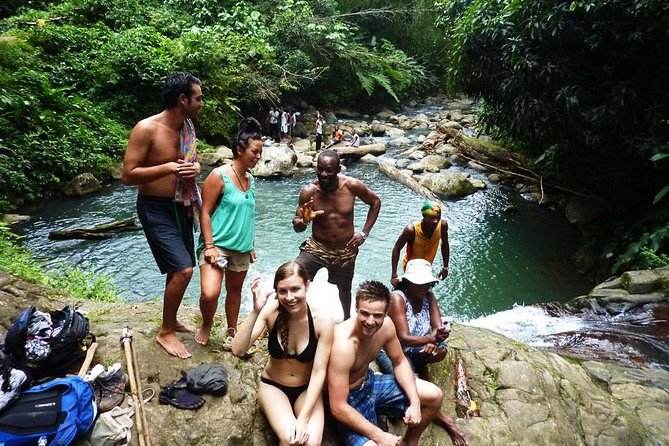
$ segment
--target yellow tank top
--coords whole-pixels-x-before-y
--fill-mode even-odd
[[[413,223],[415,233],[414,242],[407,244],[406,252],[403,258],[403,268],[406,269],[406,265],[409,260],[421,258],[433,263],[438,249],[441,238],[441,231],[442,221],[440,220],[435,229],[431,237],[427,238],[423,232],[421,224],[421,219]]]

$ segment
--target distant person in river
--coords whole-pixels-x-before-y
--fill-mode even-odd
[[[330,142],[323,148],[324,150],[328,149],[334,145],[341,143],[343,139],[343,133],[339,127],[335,125],[335,129],[333,133],[333,136]]]
[[[347,145],[347,146],[352,147],[359,147],[360,145],[360,139],[359,135],[355,129],[351,140]]]
[[[249,170],[253,168],[261,158],[263,145],[260,123],[252,117],[239,122],[238,129],[232,140],[233,161],[212,171],[204,182],[201,221],[202,230],[197,250],[200,265],[201,285],[200,307],[202,315],[202,325],[196,335],[196,341],[203,345],[207,344],[218,304],[222,283],[224,277],[226,291],[225,310],[227,325],[226,337],[223,348],[229,350],[236,332],[241,300],[242,286],[251,262],[255,260],[254,242],[255,214],[255,181]]]
[[[191,119],[195,118],[203,106],[201,80],[187,73],[176,72],[165,81],[161,91],[164,110],[137,123],[131,132],[123,163],[122,178],[125,185],[138,185],[137,212],[154,258],[162,274],[166,274],[162,320],[156,339],[168,354],[180,358],[187,358],[191,355],[175,332],[193,332],[194,328],[177,320],[177,312],[192,275],[195,264],[194,247],[194,219],[199,211],[200,194],[195,181],[200,172],[200,165],[197,159],[195,130]]]
[[[333,320],[328,314],[308,305],[306,299],[310,282],[303,267],[292,261],[278,267],[274,279],[274,293],[263,293],[260,286],[260,278],[255,278],[251,284],[253,295],[253,309],[245,320],[233,342],[232,350],[235,355],[243,357],[251,345],[266,330],[269,334],[267,344],[270,358],[261,376],[257,395],[259,407],[266,416],[281,445],[321,445],[324,425],[324,409],[322,395],[334,328]]]
[[[315,125],[316,125],[316,152],[320,152],[322,146],[323,138],[323,128],[325,123],[325,119],[323,117],[320,113],[318,113]]]
[[[439,280],[432,274],[432,265],[424,259],[414,259],[407,262],[406,271],[395,290],[390,295],[390,305],[388,314],[394,325],[405,356],[420,379],[430,381],[428,369],[428,364],[439,362],[445,359],[447,352],[447,346],[445,342],[451,331],[450,324],[444,322],[436,299],[431,289]],[[462,432],[457,429],[453,421],[440,410],[434,420],[450,434],[453,443],[457,446],[468,444],[466,438]],[[381,372],[385,374],[393,374],[393,364],[385,351],[381,350],[377,357],[377,363]]]
[[[281,140],[288,137],[289,136],[290,126],[290,114],[288,110],[284,110],[281,114],[280,137]]]
[[[279,141],[279,124],[280,112],[274,107],[270,110],[269,115],[270,135],[275,141]]]
[[[441,249],[443,266],[438,275],[439,280],[443,280],[448,276],[448,271],[450,250],[448,238],[448,223],[441,218],[442,214],[441,205],[435,201],[424,201],[421,209],[422,219],[415,221],[404,228],[393,248],[391,258],[391,284],[396,287],[400,282],[398,278],[397,267],[401,250],[406,244],[406,251],[402,261],[404,270],[409,260],[421,258],[433,264],[439,245]]]
[[[312,234],[300,247],[301,252],[295,261],[305,267],[309,280],[312,280],[321,268],[328,268],[328,282],[337,285],[345,319],[350,317],[352,279],[354,274],[355,262],[359,247],[363,244],[377,219],[381,205],[381,199],[360,180],[340,174],[341,167],[339,154],[331,150],[324,150],[317,157],[317,179],[300,190],[298,206],[292,222],[294,230],[299,233],[304,231],[313,220]],[[370,207],[362,230],[354,231],[354,205],[357,197]]]

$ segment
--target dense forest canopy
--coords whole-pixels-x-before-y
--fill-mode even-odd
[[[665,84],[669,73],[669,3],[664,0],[617,0],[542,2],[527,0],[338,0],[266,0],[226,2],[211,0],[8,0],[0,9],[0,192],[0,213],[41,197],[85,170],[105,178],[110,166],[122,158],[129,129],[138,120],[159,110],[158,91],[165,77],[175,70],[189,71],[204,80],[206,105],[198,120],[198,134],[210,143],[226,139],[243,113],[280,104],[289,96],[323,107],[346,105],[369,111],[441,88],[449,93],[462,92],[480,101],[480,122],[486,131],[535,160],[535,167],[544,177],[582,190],[611,205],[617,223],[593,230],[612,242],[597,247],[607,258],[618,259],[618,267],[643,258],[649,265],[667,260],[669,233],[669,91]]]

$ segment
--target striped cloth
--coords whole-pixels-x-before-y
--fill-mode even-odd
[[[189,210],[189,214],[193,219],[193,223],[194,231],[197,231],[199,227],[199,213],[202,202],[200,192],[194,178],[185,179],[178,176],[175,192],[175,201],[183,203]],[[180,149],[181,159],[187,162],[193,163],[197,162],[197,141],[194,126],[191,119],[184,120],[184,125],[180,132]]]

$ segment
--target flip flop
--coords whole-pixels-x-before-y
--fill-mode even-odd
[[[234,339],[233,336],[228,336],[225,340],[222,346],[222,349],[225,351],[231,352],[232,350],[232,344]]]
[[[258,350],[258,348],[256,344],[254,344],[256,343],[252,344],[244,355],[240,356],[240,359],[250,359]]]
[[[205,403],[204,399],[192,393],[186,389],[177,388],[172,385],[167,386],[162,388],[159,395],[159,400],[160,404],[168,404],[180,409],[191,410],[196,410],[202,407]]]

